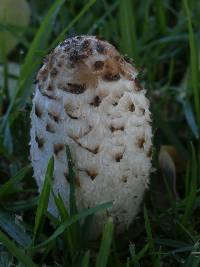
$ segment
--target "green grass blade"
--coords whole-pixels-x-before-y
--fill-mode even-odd
[[[52,156],[48,163],[47,172],[46,170],[45,178],[43,186],[38,203],[38,205],[35,217],[35,223],[33,237],[33,242],[34,244],[37,235],[41,232],[43,225],[45,217],[45,213],[47,209],[48,205],[49,197],[51,188],[51,184],[53,175],[54,165],[54,159]]]
[[[183,263],[183,267],[199,267],[200,265],[200,244],[199,239],[194,245],[194,246],[190,254],[185,263],[184,265]]]
[[[44,50],[46,47],[51,33],[54,25],[55,20],[61,8],[65,1],[66,0],[56,0],[48,11],[33,41],[25,59],[20,75],[20,77],[27,76],[27,69],[30,64],[34,63],[36,59],[37,51]]]
[[[194,204],[196,199],[197,183],[198,175],[198,170],[196,154],[194,148],[193,144],[192,147],[192,158],[191,165],[192,163],[191,172],[191,176],[190,190],[189,195],[187,198],[185,206],[185,211],[181,221],[182,224],[185,225],[189,219],[192,213],[194,208]]]
[[[28,41],[24,38],[23,33],[25,32],[26,28],[27,27],[23,28],[25,27],[16,26],[8,24],[5,25],[5,24],[0,23],[0,31],[4,31],[4,32],[6,31],[13,35],[18,41],[19,43],[23,44],[24,47],[28,48],[29,46],[29,45]]]
[[[12,265],[12,258],[9,254],[9,253],[4,251],[0,253],[0,266],[3,267],[11,267]]]
[[[185,10],[186,16],[187,14],[188,24],[189,40],[190,50],[191,76],[194,102],[195,104],[195,109],[197,117],[197,119],[199,127],[200,127],[200,93],[199,80],[198,61],[198,57],[197,48],[195,42],[194,34],[192,24],[191,15],[189,7],[188,2],[187,0],[183,0]]]
[[[22,263],[27,267],[37,267],[37,265],[33,263],[33,262],[30,257],[25,254],[23,249],[18,248],[13,241],[10,240],[4,233],[0,231],[0,240],[4,246],[8,249],[8,251]]]
[[[104,26],[106,21],[107,17],[112,17],[112,13],[115,11],[118,6],[119,2],[115,2],[107,9],[105,9],[105,13],[94,23],[96,24],[91,25],[91,26],[86,34],[91,35],[95,34],[96,30],[99,28],[101,27],[99,26]]]
[[[130,258],[127,258],[126,265],[126,267],[130,267]]]
[[[185,182],[185,197],[187,198],[189,196],[190,188],[190,180],[191,166],[190,162],[187,162],[185,177],[184,176]]]
[[[28,247],[31,243],[31,239],[30,237],[25,231],[24,227],[18,220],[17,224],[14,217],[2,211],[0,211],[0,228],[10,236],[16,242],[20,245],[24,247]]]
[[[143,34],[146,34],[148,32],[150,24],[149,26],[150,7],[150,1],[148,0],[146,0],[143,5]]]
[[[81,212],[69,218],[66,222],[62,223],[52,235],[46,240],[42,243],[34,247],[35,250],[35,248],[37,249],[44,246],[48,244],[52,241],[54,240],[64,232],[67,228],[68,227],[80,220],[85,218],[86,217],[90,215],[106,209],[112,206],[112,202],[107,202],[109,203],[106,203],[99,205],[96,207],[89,209],[84,210]]]
[[[13,141],[11,132],[10,125],[8,124],[6,124],[4,135],[4,140],[3,144],[8,153],[8,154],[12,154],[13,152]]]
[[[196,139],[199,139],[199,132],[197,122],[196,124],[196,119],[194,114],[193,109],[189,101],[184,99],[180,99],[180,101],[183,107],[183,109],[185,116],[187,122],[190,128]]]
[[[64,40],[66,36],[67,33],[77,21],[79,21],[82,16],[95,4],[96,0],[89,0],[84,6],[80,12],[78,14],[67,26],[59,35],[53,42],[50,47],[51,47],[52,50],[56,45],[58,45],[58,43]]]
[[[155,3],[155,8],[156,12],[157,24],[159,28],[160,26],[160,30],[162,34],[166,34],[165,33],[167,29],[166,18],[164,5],[164,1],[158,0],[156,0]]]
[[[6,210],[14,212],[24,211],[29,210],[35,208],[38,204],[38,199],[39,199],[38,197],[34,197],[34,198],[27,199],[14,202],[9,202],[7,203],[5,209],[6,207]]]
[[[168,253],[166,254],[171,256],[179,253],[190,252],[191,252],[193,248],[193,246],[189,245],[191,246],[183,247],[185,248],[180,248],[170,251],[166,252]]]
[[[109,218],[106,224],[103,232],[103,236],[102,239],[99,253],[97,257],[96,267],[105,267],[107,266],[108,258],[109,257],[112,240],[113,232],[114,227],[112,218]]]
[[[57,197],[53,192],[52,192],[56,206],[58,210],[60,216],[61,222],[62,223],[63,223],[69,219],[69,215],[61,197],[59,193]],[[74,239],[73,241],[71,230],[70,232],[70,228],[68,228],[64,231],[63,235],[64,241],[67,248],[69,249],[71,257],[72,258],[75,252]]]
[[[122,51],[132,58],[137,62],[138,53],[137,44],[137,39],[135,25],[135,17],[133,11],[133,7],[132,3],[134,3],[130,0],[120,0],[119,9],[119,22],[121,35],[121,39]]]
[[[152,259],[152,263],[154,264],[155,267],[156,258],[155,257],[155,250],[153,237],[151,227],[149,218],[148,213],[148,212],[145,206],[144,207],[144,214],[145,226],[147,237],[148,242],[149,246],[149,250],[151,254]]]
[[[68,211],[67,210],[61,197],[59,193],[58,196],[55,195],[53,191],[52,192],[53,196],[55,201],[55,203],[58,209],[60,216],[61,220],[63,220],[63,221],[68,219],[69,217]]]
[[[91,215],[89,217],[88,215],[81,226],[81,236],[80,240],[81,240],[82,247],[87,247],[88,244],[90,239],[91,239],[92,231],[91,232],[93,221],[93,217],[95,216]]]
[[[180,154],[181,154],[184,159],[188,159],[189,158],[189,154],[188,152],[177,137],[175,133],[173,131],[172,127],[170,127],[170,124],[165,122],[160,114],[160,109],[157,107],[153,107],[152,105],[154,119],[157,125],[158,126],[162,129],[163,133],[166,137],[168,141],[169,142],[173,144],[177,149]]]
[[[3,196],[7,196],[13,192],[15,184],[22,180],[31,169],[31,165],[27,165],[27,166],[20,170],[19,172],[0,187],[0,198],[5,197]]]
[[[132,261],[131,259],[130,263],[132,263],[132,265],[136,266],[134,267],[139,267],[140,266],[138,260],[136,256],[135,245],[131,243],[129,246],[129,249]]]
[[[156,244],[167,247],[174,248],[183,248],[187,247],[188,243],[178,240],[168,239],[161,238],[163,239],[157,238],[156,237],[155,242]]]
[[[140,262],[138,261],[143,258],[146,254],[149,249],[149,244],[146,244],[135,256],[132,261],[134,264],[135,260],[136,262]]]
[[[192,234],[189,229],[188,229],[177,220],[176,223],[180,228],[180,229],[188,239],[189,241],[190,239],[193,244],[195,242],[195,238]]]
[[[90,252],[91,251],[87,251],[84,256],[83,258],[81,267],[89,267]]]
[[[3,67],[3,82],[4,80],[3,85],[2,96],[5,102],[8,101],[9,101],[8,83],[8,59],[7,57],[5,44],[6,43],[2,42],[0,44],[0,59],[2,59]]]
[[[24,104],[26,100],[26,96],[31,94],[30,88],[34,78],[36,70],[39,66],[41,59],[44,55],[44,53],[38,54],[38,51],[44,51],[46,47],[51,33],[53,28],[54,23],[59,11],[65,0],[56,0],[52,6],[47,13],[30,47],[21,70],[18,85],[15,93],[9,106],[3,121],[3,129],[13,108],[17,100],[20,96],[20,101],[18,103]]]

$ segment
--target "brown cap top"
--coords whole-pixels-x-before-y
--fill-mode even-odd
[[[44,87],[49,93],[51,90],[53,81],[57,81],[58,87],[62,87],[64,91],[69,91],[72,93],[79,94],[88,88],[96,87],[99,80],[103,80],[107,82],[114,82],[120,80],[122,77],[129,80],[134,80],[137,74],[137,72],[135,68],[121,56],[114,46],[107,42],[94,36],[78,36],[69,38],[61,43],[45,58],[43,67],[40,70],[37,77],[39,84],[43,91]],[[46,83],[47,80],[51,80],[51,87],[47,86],[48,82]],[[63,82],[63,76],[67,77],[67,82],[66,84],[66,77]]]

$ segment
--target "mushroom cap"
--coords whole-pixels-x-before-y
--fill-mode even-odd
[[[32,126],[31,131],[31,157],[34,173],[39,189],[41,190],[49,158],[54,154],[55,162],[53,190],[60,194],[68,208],[69,206],[69,184],[67,180],[68,168],[65,150],[65,145],[68,144],[71,150],[77,172],[76,183],[76,199],[79,209],[91,207],[109,201],[113,201],[113,205],[110,209],[95,216],[95,224],[94,235],[97,236],[100,232],[107,216],[112,216],[118,232],[123,231],[130,223],[138,212],[145,190],[148,186],[149,176],[151,169],[152,132],[149,106],[149,102],[145,95],[146,91],[142,88],[137,79],[137,70],[119,54],[115,47],[105,41],[93,36],[77,36],[66,40],[60,44],[45,58],[44,63],[38,74],[31,115]],[[57,212],[52,196],[49,203],[49,210],[56,216]]]

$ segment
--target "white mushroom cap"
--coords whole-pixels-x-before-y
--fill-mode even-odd
[[[90,207],[109,201],[113,201],[113,206],[107,211],[96,216],[96,233],[99,232],[107,216],[112,216],[116,225],[117,231],[123,231],[137,214],[142,201],[144,192],[148,185],[151,166],[152,134],[150,120],[149,102],[145,95],[145,91],[139,84],[136,77],[137,73],[136,69],[122,57],[112,45],[93,36],[78,36],[64,40],[46,59],[38,74],[38,82],[33,100],[33,108],[31,114],[32,127],[31,132],[31,159],[34,171],[34,175],[40,190],[42,186],[49,158],[54,155],[55,159],[54,182],[54,191],[60,193],[67,207],[69,206],[69,185],[67,179],[68,168],[65,150],[65,144],[69,145],[75,161],[77,171],[76,188],[76,198],[79,209]],[[54,215],[58,214],[52,198],[48,208]]]

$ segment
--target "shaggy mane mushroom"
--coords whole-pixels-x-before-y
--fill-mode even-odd
[[[107,216],[112,216],[118,232],[123,231],[130,223],[138,212],[145,190],[148,186],[149,176],[151,169],[151,150],[152,144],[151,140],[152,134],[150,120],[149,102],[145,95],[145,91],[137,79],[137,70],[109,43],[93,36],[77,36],[67,39],[61,43],[45,58],[44,63],[37,76],[37,82],[31,115],[32,126],[31,131],[31,159],[37,183],[40,191],[43,184],[45,172],[49,158],[53,155],[55,159],[54,180],[53,186],[55,193],[60,193],[67,208],[69,204],[69,184],[66,178],[68,171],[67,159],[64,147],[68,144],[72,152],[76,164],[78,185],[76,189],[76,198],[79,209],[90,207],[109,201],[113,201],[113,205],[110,209],[95,216],[95,235],[99,234]],[[49,201],[49,211],[57,216],[57,211],[53,199]]]

